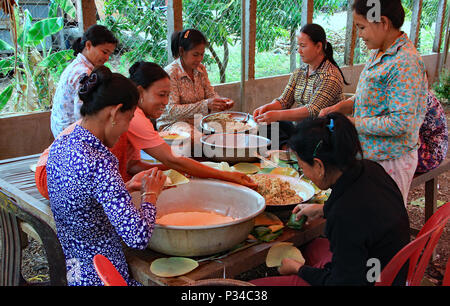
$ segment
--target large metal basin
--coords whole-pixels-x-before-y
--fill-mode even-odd
[[[200,256],[213,254],[230,249],[246,239],[254,224],[254,218],[265,209],[265,199],[255,191],[246,187],[236,184],[210,179],[192,179],[188,184],[179,185],[175,188],[164,190],[159,197],[157,203],[157,217],[170,213],[186,211],[212,211],[233,217],[237,220],[228,223],[205,226],[165,226],[156,224],[151,239],[149,246],[152,250],[169,255],[182,256]]]

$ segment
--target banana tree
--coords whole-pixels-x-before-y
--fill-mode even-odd
[[[75,17],[75,10],[70,0],[60,0],[52,2],[49,8],[49,17],[33,23],[31,13],[16,6],[12,12],[13,18],[9,19],[15,22],[11,27],[12,35],[15,31],[14,47],[0,39],[0,50],[6,50],[14,55],[1,59],[0,64],[0,73],[5,74],[13,70],[14,74],[10,85],[6,87],[0,95],[0,112],[9,102],[13,111],[27,111],[49,109],[51,105],[56,83],[59,76],[73,56],[72,50],[53,52],[52,45],[48,46],[48,38],[57,33],[63,29],[63,17],[57,17],[58,6],[71,16]]]

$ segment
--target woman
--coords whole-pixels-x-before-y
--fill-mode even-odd
[[[238,172],[234,172],[220,171],[202,164],[192,159],[182,156],[174,155],[170,147],[159,135],[154,129],[150,119],[158,119],[165,110],[166,105],[170,104],[169,96],[172,88],[172,84],[168,74],[158,64],[147,62],[136,62],[129,70],[131,79],[137,84],[141,98],[127,134],[128,140],[133,147],[134,151],[144,150],[146,153],[160,161],[165,166],[191,175],[196,177],[209,178],[214,178],[233,182],[244,185],[251,188],[256,188],[256,184],[246,175]],[[129,161],[128,170],[129,174],[134,174],[153,166],[139,160]]]
[[[51,146],[47,164],[48,188],[51,208],[54,216],[57,232],[66,260],[68,285],[103,285],[93,266],[93,257],[99,253],[107,257],[129,284],[138,284],[130,278],[125,257],[122,248],[122,241],[129,247],[145,249],[152,234],[156,213],[155,204],[164,184],[166,177],[158,169],[153,169],[134,178],[126,187],[119,173],[117,158],[107,149],[114,145],[127,128],[136,108],[139,96],[139,92],[130,80],[119,74],[111,73],[108,68],[101,66],[92,71],[90,76],[85,75],[82,79],[79,94],[83,104],[80,111],[83,118],[80,124],[76,125],[72,133],[61,136]],[[134,206],[129,191],[142,191],[140,205]]]
[[[76,57],[73,62],[66,67],[62,74],[55,93],[51,115],[51,129],[55,138],[67,127],[71,124],[80,119],[80,115],[79,111],[82,103],[78,96],[79,82],[83,74],[88,74],[97,66],[103,65],[114,51],[118,42],[114,36],[106,27],[99,25],[93,25],[87,29],[83,36],[75,41],[72,48]]]
[[[311,179],[319,188],[324,190],[331,188],[332,192],[325,204],[300,204],[294,210],[298,219],[305,214],[310,221],[323,216],[326,220],[325,234],[327,239],[319,238],[310,243],[302,252],[306,260],[306,265],[291,259],[285,259],[279,269],[280,273],[286,276],[254,280],[253,283],[259,285],[370,285],[376,280],[367,275],[373,276],[369,270],[374,267],[370,262],[377,261],[380,272],[396,253],[409,243],[409,224],[408,215],[403,203],[402,196],[396,184],[380,165],[372,161],[361,159],[362,152],[357,133],[353,125],[343,114],[332,113],[324,117],[304,120],[299,125],[294,135],[287,144],[296,152],[299,166],[303,171],[304,175]],[[407,270],[402,269],[393,284],[404,284]]]
[[[227,98],[220,97],[214,90],[210,83],[206,69],[201,63],[204,56],[207,40],[201,32],[195,29],[188,29],[183,31],[173,33],[171,39],[171,48],[172,54],[175,60],[165,68],[170,77],[170,97],[169,102],[164,112],[157,121],[157,127],[159,131],[164,130],[170,130],[174,131],[181,130],[191,132],[196,132],[196,129],[192,129],[194,126],[194,116],[198,114],[200,118],[212,112],[223,111],[230,109],[233,106],[234,102]]]
[[[171,148],[160,136],[155,130],[150,120],[159,118],[168,102],[170,89],[170,81],[167,72],[155,63],[145,62],[136,62],[129,70],[131,80],[137,84],[140,97],[137,109],[127,131],[123,133],[117,142],[110,150],[119,159],[119,171],[124,181],[128,182],[133,175],[156,166],[163,170],[170,168],[198,177],[207,178],[214,178],[237,183],[252,188],[256,188],[256,184],[247,176],[238,172],[220,171],[202,164],[192,159],[176,155],[172,152]],[[42,153],[36,168],[35,179],[38,190],[44,197],[48,199],[48,192],[46,166],[49,148]],[[158,165],[151,164],[141,160],[140,155],[141,150],[163,163]],[[71,133],[77,124],[74,123],[63,131],[61,135]]]
[[[417,152],[419,140],[419,130],[425,116],[427,96],[427,82],[425,65],[414,45],[400,29],[403,24],[405,14],[400,0],[380,0],[381,16],[379,21],[369,21],[366,17],[372,5],[368,6],[368,0],[356,0],[353,6],[353,16],[360,36],[365,42],[368,48],[373,50],[368,62],[362,71],[355,94],[350,100],[346,100],[322,111],[320,115],[324,115],[330,112],[336,111],[346,114],[353,114],[352,121],[357,129],[364,153],[365,158],[379,162],[397,183],[403,195],[405,206],[409,190],[418,161]]]
[[[314,24],[308,24],[301,28],[297,37],[298,45],[298,51],[303,61],[306,65],[298,69],[292,74],[288,83],[282,95],[271,102],[256,109],[253,114],[256,121],[269,124],[275,122],[280,122],[280,144],[285,144],[291,133],[294,127],[292,121],[298,122],[307,118],[315,118],[322,109],[335,104],[343,99],[343,89],[344,83],[348,85],[342,72],[333,58],[333,50],[332,46],[326,39],[326,35],[324,30],[320,25]]]

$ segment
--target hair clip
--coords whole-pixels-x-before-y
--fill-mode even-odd
[[[190,31],[191,30],[187,30],[184,35],[185,40],[187,38],[188,38]]]
[[[97,75],[94,71],[89,77],[85,72],[82,77],[80,81],[80,82],[82,85],[79,91],[79,93],[84,94],[88,92],[97,85],[97,79],[98,81]]]
[[[334,119],[332,118],[331,117],[330,122],[327,126],[330,131],[330,132],[334,132]]]
[[[317,144],[314,150],[313,154],[313,158],[317,156],[317,154],[316,156],[318,150],[320,146],[323,142],[323,140],[320,140]]]

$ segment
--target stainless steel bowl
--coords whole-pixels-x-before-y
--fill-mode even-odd
[[[245,122],[249,128],[235,132],[238,133],[248,133],[257,132],[258,126],[256,122],[254,121],[253,116],[248,113],[243,112],[229,111],[219,112],[210,114],[203,117],[200,123],[202,129],[204,134],[221,133],[234,133],[234,131],[224,131],[218,122],[210,121],[215,116],[222,114],[230,114],[231,118],[237,121]]]
[[[258,162],[259,160],[255,153],[262,155],[268,150],[271,143],[269,139],[258,135],[252,134],[234,133],[236,134],[212,134],[203,136],[200,140],[203,146],[203,155],[213,161],[234,163],[245,162]]]
[[[191,179],[189,183],[180,185],[175,188],[164,190],[159,197],[157,203],[157,217],[170,213],[188,211],[211,211],[234,217],[234,221],[228,223],[205,226],[167,226],[155,224],[149,247],[153,250],[164,254],[178,256],[197,256],[210,255],[230,249],[246,239],[254,225],[254,218],[265,209],[265,199],[254,190],[237,184],[209,179]]]

